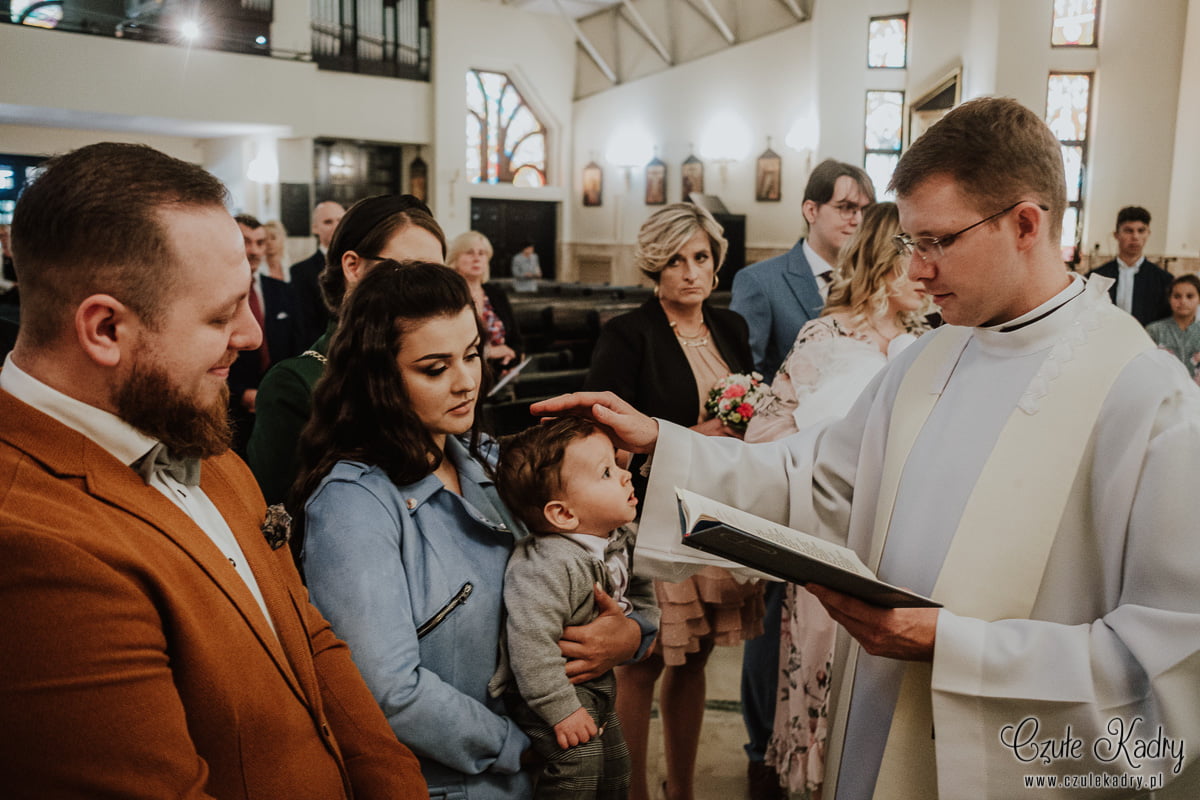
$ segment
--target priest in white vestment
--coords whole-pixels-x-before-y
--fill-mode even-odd
[[[1112,306],[1103,283],[1086,281],[1064,270],[1058,248],[1066,192],[1058,143],[1037,115],[1012,100],[988,98],[964,103],[922,136],[902,158],[893,181],[904,232],[897,245],[912,255],[910,272],[940,304],[947,326],[921,339],[873,380],[845,419],[768,445],[701,437],[665,422],[647,419],[611,395],[576,394],[534,405],[534,414],[588,409],[628,450],[655,452],[642,528],[678,525],[673,488],[683,487],[850,546],[886,581],[939,599],[944,609],[880,609],[823,588],[814,591],[841,625],[832,743],[825,796],[836,800],[1063,797],[1200,797],[1200,628],[1200,532],[1191,484],[1200,472],[1200,391],[1170,354],[1157,351],[1132,318]]]

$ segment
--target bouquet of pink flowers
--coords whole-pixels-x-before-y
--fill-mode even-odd
[[[732,374],[717,381],[709,392],[705,408],[710,415],[721,420],[727,426],[743,434],[751,418],[771,401],[774,397],[769,385],[765,383],[761,374],[754,372],[749,374]]]

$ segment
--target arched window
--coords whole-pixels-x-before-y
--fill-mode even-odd
[[[546,182],[546,129],[527,104],[513,82],[506,74],[472,69],[466,73],[466,165],[468,180],[473,183],[510,183],[520,186],[544,186]]]

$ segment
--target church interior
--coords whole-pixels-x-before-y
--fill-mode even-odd
[[[714,299],[724,298],[736,269],[788,251],[805,231],[799,207],[808,173],[826,157],[865,167],[883,200],[890,172],[909,143],[955,104],[984,95],[1010,96],[1045,116],[1063,145],[1069,187],[1061,250],[1067,267],[1083,273],[1115,256],[1114,219],[1122,206],[1141,205],[1154,215],[1145,256],[1176,274],[1200,271],[1200,3],[1187,0],[402,0],[209,0],[192,4],[166,0],[3,0],[0,30],[0,224],[9,222],[19,190],[44,158],[98,141],[139,142],[204,167],[227,184],[231,212],[284,222],[292,262],[314,252],[309,218],[317,202],[405,192],[425,199],[449,239],[474,229],[493,243],[492,277],[508,278],[512,256],[533,241],[546,283],[531,297],[514,297],[514,309],[536,362],[491,412],[498,430],[520,428],[530,401],[579,388],[601,324],[649,297],[651,286],[633,262],[638,227],[659,206],[692,198],[716,213],[731,243],[729,259]],[[737,648],[719,648],[709,665],[708,700],[696,780],[699,798],[746,797]],[[652,776],[662,755],[650,753]]]

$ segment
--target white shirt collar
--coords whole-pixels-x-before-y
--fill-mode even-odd
[[[601,537],[590,534],[585,534],[563,533],[562,535],[574,543],[582,547],[599,560],[604,562],[606,548],[609,542],[609,537]]]
[[[15,365],[10,354],[5,360],[3,370],[0,370],[0,389],[93,441],[123,464],[130,465],[145,455],[158,441],[142,433],[116,415],[66,395],[38,380]]]
[[[1144,256],[1139,257],[1134,263],[1128,264],[1121,259],[1118,255],[1116,259],[1120,270],[1131,270],[1135,273],[1145,260]]]
[[[824,274],[829,273],[833,271],[833,267],[813,249],[809,243],[808,238],[805,238],[802,245],[803,251],[808,261],[811,270],[814,277]]]
[[[1089,286],[1094,291],[1106,292],[1108,281],[1086,281],[1077,274],[1072,273],[1070,282],[1064,289],[1032,310],[999,325],[974,328],[974,337],[986,351],[1013,356],[1030,353],[1053,345],[1078,315],[1072,311],[1079,304],[1069,302],[1082,295]]]

